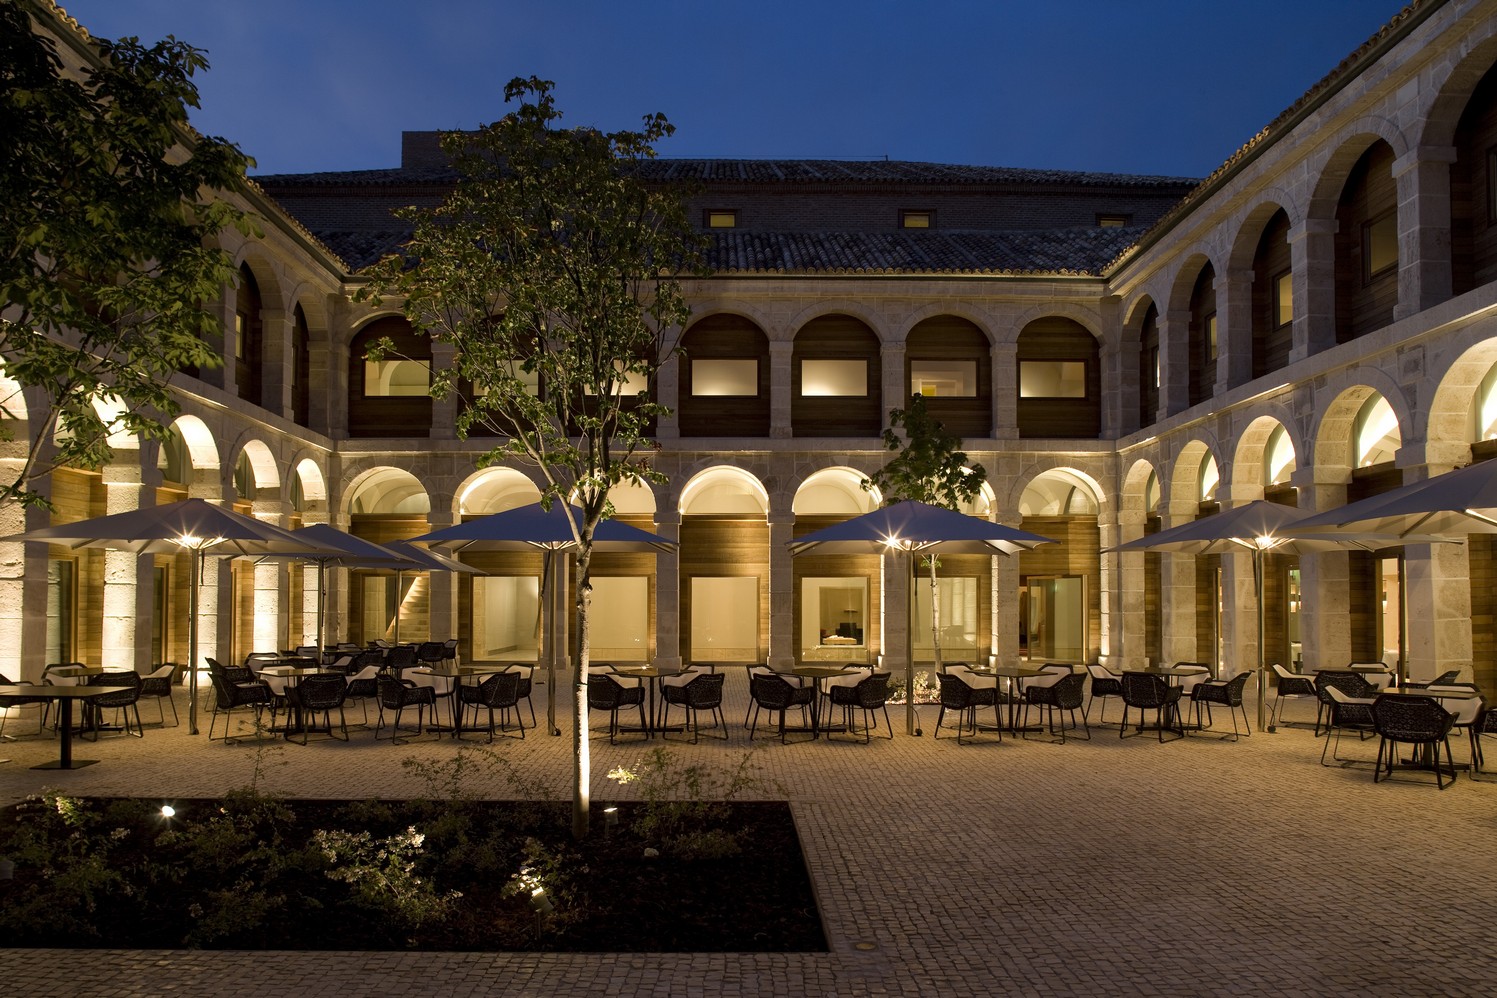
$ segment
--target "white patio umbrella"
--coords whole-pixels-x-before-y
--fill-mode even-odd
[[[75,549],[100,548],[123,550],[139,554],[189,552],[193,557],[190,590],[189,643],[190,733],[197,734],[197,632],[198,588],[206,556],[243,557],[276,554],[316,555],[330,553],[330,547],[260,520],[200,499],[187,500],[33,530],[2,539],[9,541],[36,541]]]
[[[915,556],[928,551],[955,554],[1009,555],[1055,541],[1041,536],[945,508],[911,500],[897,502],[800,537],[787,545],[792,557],[814,551],[820,554],[904,554],[912,561]],[[906,628],[906,717],[908,734],[919,735],[914,704],[913,635]]]
[[[1377,550],[1402,541],[1350,532],[1320,537],[1301,537],[1299,533],[1306,518],[1296,508],[1260,499],[1136,539],[1108,550],[1119,552],[1159,549],[1199,555],[1203,554],[1251,552],[1252,556],[1257,617],[1258,651],[1258,727],[1266,731],[1266,669],[1264,587],[1264,564],[1266,555],[1271,552],[1296,554],[1341,549]]]
[[[466,549],[500,551],[542,551],[546,557],[541,598],[543,613],[553,597],[549,589],[565,593],[565,584],[557,588],[552,581],[559,576],[561,559],[576,545],[567,511],[558,501],[548,510],[538,503],[472,519],[410,539],[412,543],[454,552]],[[669,554],[677,546],[674,542],[616,520],[602,520],[594,533],[594,550],[601,552],[629,552],[652,551]],[[555,673],[557,662],[557,641],[547,641],[548,724],[553,736],[561,733],[555,722]],[[582,510],[572,506],[569,514],[578,522],[582,517]]]

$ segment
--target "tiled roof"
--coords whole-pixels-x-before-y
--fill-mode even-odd
[[[1047,275],[1094,276],[1139,236],[1143,227],[1111,228],[1091,227],[1048,230],[996,231],[801,232],[710,232],[707,259],[713,270],[721,274],[763,274],[812,275],[816,274]],[[356,271],[395,251],[409,236],[409,228],[376,231],[328,230],[315,233]]]

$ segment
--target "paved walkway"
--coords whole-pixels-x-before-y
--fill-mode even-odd
[[[862,744],[756,742],[752,759],[792,800],[832,951],[812,954],[507,954],[3,951],[4,994],[31,995],[261,995],[810,995],[1143,994],[1156,995],[1492,995],[1497,983],[1497,785],[1461,780],[1443,792],[1412,782],[1374,785],[1368,768],[1332,769],[1317,765],[1322,743],[1303,727],[1231,742],[1201,736],[1160,746],[1151,736],[1118,741],[1116,725],[1095,730],[1092,742],[1016,741],[963,746],[929,737],[935,708],[924,708],[925,737]],[[70,773],[26,768],[57,754],[56,740],[29,738],[0,747],[0,800],[49,788],[84,794],[211,796],[254,779],[290,797],[419,796],[423,785],[400,760],[453,758],[450,739],[393,747],[359,731],[350,744],[230,746],[189,737],[184,726],[78,745],[100,764]],[[524,773],[568,794],[570,738],[532,734],[498,749]],[[684,759],[737,764],[746,748],[743,677],[734,674],[729,684],[731,741],[672,748]],[[629,796],[602,775],[644,755],[643,741],[613,746],[593,738],[594,800]],[[515,793],[497,777],[477,791],[498,799]],[[1371,757],[1372,742],[1346,750]],[[732,885],[724,884],[721,903],[733,904]]]

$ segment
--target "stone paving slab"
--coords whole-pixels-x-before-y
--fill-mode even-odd
[[[1373,783],[1369,767],[1325,768],[1317,764],[1322,744],[1305,726],[1233,741],[1198,736],[1162,745],[1151,736],[1119,740],[1116,724],[1094,729],[1092,741],[992,739],[961,747],[945,732],[934,740],[935,708],[921,708],[925,738],[904,737],[901,710],[894,713],[897,737],[859,744],[758,739],[750,761],[790,799],[827,926],[830,954],[530,954],[174,952],[3,950],[6,995],[238,995],[251,986],[258,995],[723,995],[1137,994],[1158,995],[1491,995],[1497,967],[1497,785],[1462,779],[1441,793],[1429,782]],[[57,755],[56,739],[27,737],[0,747],[0,800],[14,800],[45,788],[83,794],[207,796],[251,782],[291,797],[417,797],[426,785],[402,760],[444,763],[457,753],[452,739],[431,737],[396,747],[356,728],[351,742],[224,744],[148,725],[144,740],[111,735],[75,748],[100,764],[71,773],[26,768]],[[495,756],[561,797],[570,795],[570,739],[531,731],[524,740],[496,740]],[[742,676],[729,675],[729,740],[670,745],[680,759],[735,766],[751,746],[740,726],[746,697]],[[603,777],[614,766],[636,764],[656,743],[635,738],[611,747],[601,727],[591,740],[594,801],[631,799],[634,792]],[[490,771],[470,786],[478,795],[502,799],[520,796],[522,785]],[[1376,743],[1350,741],[1342,752],[1371,760]],[[34,730],[20,714],[9,731]]]

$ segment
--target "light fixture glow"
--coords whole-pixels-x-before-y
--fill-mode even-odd
[[[169,819],[175,816],[176,812],[174,807],[170,805],[164,805],[160,808],[161,817]]]

